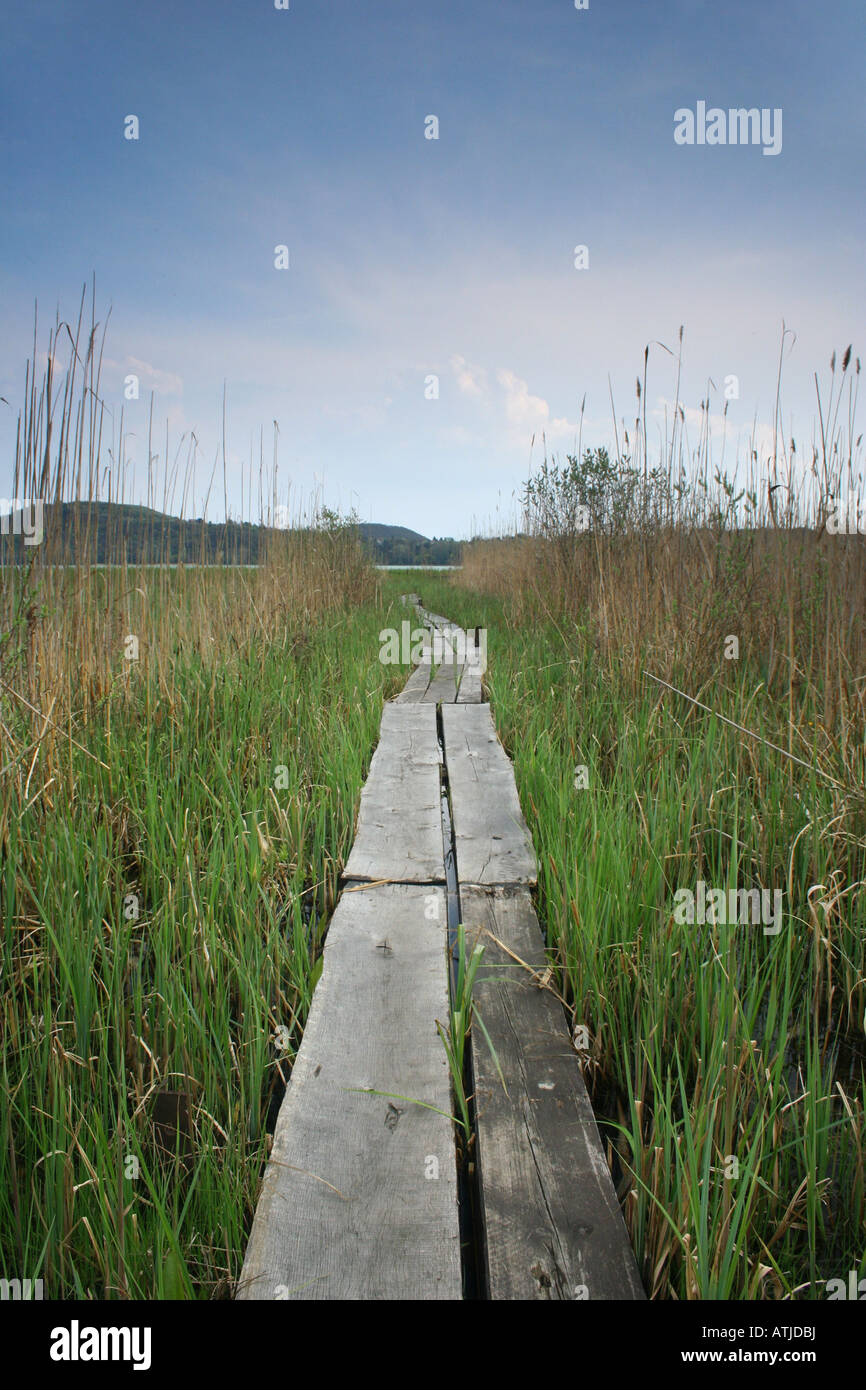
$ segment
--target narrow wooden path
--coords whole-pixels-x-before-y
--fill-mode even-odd
[[[345,867],[343,890],[326,937],[322,972],[280,1112],[237,1294],[242,1299],[460,1299],[463,1295],[457,1168],[448,1066],[436,1025],[449,1015],[448,898],[457,899],[468,938],[486,947],[474,997],[496,1051],[505,1086],[483,1041],[473,1039],[475,1089],[475,1248],[484,1267],[475,1273],[487,1298],[508,1300],[641,1299],[643,1292],[563,1009],[547,983],[544,943],[530,895],[538,870],[511,768],[481,693],[485,649],[411,596],[428,633],[419,663],[401,693],[384,710],[380,738],[361,799],[355,842]]]

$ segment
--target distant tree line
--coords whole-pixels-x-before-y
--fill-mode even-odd
[[[44,537],[40,558],[52,563],[87,563],[256,565],[264,561],[269,541],[278,540],[279,530],[248,522],[215,522],[174,517],[146,507],[136,505],[79,502],[46,504],[42,512]],[[459,564],[460,543],[450,538],[428,540],[395,526],[393,535],[381,536],[382,526],[360,522],[355,515],[345,519],[322,507],[316,519],[316,530],[356,530],[372,563],[388,565]],[[12,517],[0,517],[0,561],[5,564],[27,563],[34,558],[34,546],[25,544],[25,536],[16,533]]]
[[[451,538],[411,539],[400,536],[366,539],[365,543],[378,565],[456,565],[460,563],[461,543]]]
[[[44,505],[43,512],[44,539],[41,558],[54,563],[143,564],[258,564],[264,528],[249,523],[235,522],[216,523],[170,516],[145,507],[117,504],[79,502]],[[0,554],[5,564],[27,562],[34,557],[34,547],[26,544],[6,516],[0,526]]]

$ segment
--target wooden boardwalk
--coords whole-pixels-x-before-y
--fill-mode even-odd
[[[434,1019],[448,1016],[448,974],[444,943],[445,903],[442,887],[388,884],[343,893],[327,933],[323,970],[281,1110],[242,1275],[240,1297],[256,1299],[455,1299],[461,1296],[461,1276],[449,1075]],[[412,1104],[402,1096],[418,1096],[437,1110]]]
[[[327,933],[322,972],[279,1116],[237,1294],[242,1299],[460,1299],[463,1295],[458,1179],[448,1065],[436,1026],[449,1012],[448,898],[457,899],[468,937],[486,947],[473,998],[497,1052],[505,1089],[483,1039],[472,1038],[475,1085],[475,1174],[482,1295],[497,1300],[641,1299],[644,1295],[562,1005],[548,987],[544,943],[531,900],[537,864],[509,762],[482,697],[483,650],[440,615],[426,613],[415,598],[415,610],[430,632],[419,663],[400,695],[384,709],[380,738],[361,797],[356,838],[344,871],[344,888]]]

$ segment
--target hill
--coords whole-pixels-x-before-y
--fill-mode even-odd
[[[215,522],[180,518],[140,505],[81,502],[45,505],[43,512],[44,535],[53,556],[63,556],[68,562],[87,554],[92,563],[105,563],[109,555],[115,562],[121,556],[130,564],[160,563],[258,564],[271,528],[247,522]],[[355,525],[372,559],[378,564],[453,564],[459,560],[460,544],[452,539],[431,540],[406,527],[370,522],[328,520],[327,524]],[[33,549],[21,535],[10,534],[14,529],[8,514],[0,519],[0,555],[5,563],[21,563],[31,559]]]

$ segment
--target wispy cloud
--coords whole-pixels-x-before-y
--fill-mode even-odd
[[[178,374],[160,369],[147,362],[128,355],[120,363],[108,357],[103,359],[103,368],[122,378],[133,375],[138,378],[142,394],[153,392],[160,396],[179,396],[183,394],[183,380]]]
[[[578,432],[578,426],[565,417],[551,416],[550,406],[544,398],[530,393],[528,383],[511,370],[503,368],[497,371],[497,380],[505,394],[504,406],[506,419],[511,432],[523,442],[528,432],[537,433],[543,431],[548,438],[553,439]]]
[[[808,435],[816,412],[813,373],[861,332],[866,266],[857,234],[866,205],[862,181],[850,179],[863,139],[857,120],[838,122],[839,103],[856,106],[859,55],[849,36],[860,15],[855,0],[802,8],[793,29],[783,0],[730,0],[724,21],[698,0],[577,10],[561,1],[480,0],[468,9],[450,0],[430,11],[393,0],[371,10],[338,0],[327,6],[221,6],[220,22],[198,26],[193,62],[182,7],[100,7],[100,53],[61,6],[19,6],[8,20],[6,101],[15,128],[0,149],[5,184],[17,192],[4,210],[0,286],[5,323],[0,350],[0,446],[0,494],[10,471],[36,298],[43,349],[54,305],[74,323],[82,279],[97,276],[97,319],[112,305],[102,395],[147,477],[151,392],[161,433],[195,429],[205,492],[214,457],[222,458],[222,395],[225,382],[228,502],[237,508],[247,459],[279,419],[278,466],[302,490],[322,475],[367,515],[433,531],[460,530],[523,484],[532,436],[570,453],[582,416],[582,447],[613,444],[613,417],[630,430],[645,344],[650,343],[647,408],[661,392],[670,403],[678,383],[677,332],[686,324],[679,398],[690,410],[710,395],[714,452],[721,436],[722,382],[736,373],[741,396],[729,407],[725,441],[748,440],[754,420],[773,423],[781,320],[798,333],[784,354],[785,434]],[[786,139],[778,160],[752,159],[750,150],[683,149],[673,142],[673,110],[704,97],[719,105],[784,106]],[[232,73],[226,101],[213,104],[212,72]],[[141,141],[123,139],[123,113],[141,114]],[[652,450],[664,445],[664,404],[652,419]],[[441,118],[440,140],[423,138],[428,111]],[[572,249],[589,245],[590,270],[574,268]],[[287,244],[291,268],[275,269],[273,247]],[[139,399],[123,392],[127,375],[139,376]],[[699,439],[699,417],[687,414],[688,442]],[[425,392],[431,374],[440,377],[439,394]],[[611,28],[617,7],[629,21]]]
[[[473,397],[482,397],[486,386],[486,374],[484,370],[469,364],[463,356],[455,355],[450,360],[450,364],[455,376],[458,389],[462,395]]]

